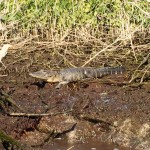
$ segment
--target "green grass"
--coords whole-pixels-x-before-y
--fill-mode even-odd
[[[11,0],[7,2],[3,0],[0,5],[1,14],[3,14],[3,18],[5,19],[5,23],[8,24],[11,22],[18,22],[20,29],[37,29],[46,28],[50,29],[53,28],[57,30],[62,29],[64,30],[68,28],[75,28],[81,26],[89,26],[93,27],[102,26],[108,26],[116,28],[122,28],[122,23],[123,25],[127,21],[134,26],[142,24],[143,27],[147,27],[150,22],[150,18],[147,16],[150,15],[150,4],[145,0],[137,2],[138,3],[118,0],[114,1],[110,0],[90,0],[85,1],[81,0],[77,1],[69,0],[68,1],[64,0],[50,0],[52,1],[46,0],[23,0],[15,1]]]

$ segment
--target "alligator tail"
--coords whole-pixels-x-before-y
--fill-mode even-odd
[[[116,67],[106,67],[102,68],[92,69],[87,70],[84,72],[87,77],[90,78],[99,78],[107,75],[118,74],[123,74],[121,73],[125,72],[125,68],[123,66],[120,66]]]

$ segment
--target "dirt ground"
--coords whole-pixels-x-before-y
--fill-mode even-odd
[[[31,71],[41,69],[42,64],[38,66],[30,66],[27,68],[28,63],[27,59],[13,64],[9,64],[6,70],[2,69],[0,73],[8,75],[1,78],[0,95],[2,103],[0,103],[0,129],[21,143],[25,149],[58,149],[63,150],[67,149],[76,150],[76,149],[81,150],[94,148],[98,150],[101,149],[112,150],[114,147],[122,150],[133,149],[142,149],[146,150],[150,149],[150,84],[147,84],[139,86],[129,86],[124,83],[129,81],[128,72],[120,75],[114,75],[105,77],[101,79],[90,80],[86,80],[76,83],[72,83],[63,86],[59,89],[55,89],[56,83],[46,83],[41,80],[30,77],[27,72]],[[1,150],[10,146],[6,141],[0,143]],[[7,101],[8,98],[14,101],[19,108]],[[10,62],[10,55],[4,62]],[[20,113],[13,117],[13,113]],[[29,115],[22,116],[24,112]]]

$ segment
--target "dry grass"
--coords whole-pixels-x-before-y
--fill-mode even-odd
[[[57,22],[57,17],[51,18],[51,26],[47,27],[47,25],[41,21],[35,23],[35,20],[23,18],[3,23],[1,21],[1,28],[0,45],[3,45],[5,43],[9,43],[13,44],[13,48],[10,52],[11,57],[15,60],[9,62],[9,64],[14,64],[21,61],[26,59],[30,60],[28,67],[32,66],[34,64],[38,65],[42,65],[46,68],[53,68],[87,66],[102,66],[103,64],[110,65],[124,65],[127,69],[131,75],[130,82],[136,81],[141,83],[145,81],[149,80],[150,70],[150,62],[148,57],[150,52],[149,48],[150,44],[149,42],[150,36],[149,26],[144,27],[150,17],[150,13],[148,12],[148,8],[145,3],[132,2],[128,2],[124,1],[121,8],[116,6],[117,10],[108,13],[114,13],[114,16],[119,17],[116,19],[112,14],[112,19],[108,17],[108,22],[104,24],[106,18],[98,15],[99,9],[98,5],[95,10],[94,22],[89,21],[94,18],[89,18],[89,20],[84,15],[82,19],[83,23],[79,22],[80,20],[75,20],[79,23],[70,22],[70,24],[66,24],[65,20],[58,20],[61,22]],[[12,14],[15,18],[15,14],[13,12],[17,11],[16,14],[21,10],[23,3],[13,4]],[[83,12],[80,9],[82,16],[88,10],[90,11],[90,4],[85,4]],[[133,20],[133,16],[139,13],[139,22],[137,22],[137,19]],[[64,18],[61,19],[66,19],[67,15],[67,12],[61,12],[64,13]],[[35,4],[35,10],[38,11],[38,4]],[[6,2],[5,5],[7,6],[8,12],[10,8]],[[84,4],[79,3],[79,9]],[[74,16],[79,15],[74,12],[73,10]],[[75,10],[76,6],[74,5],[72,9]],[[58,3],[60,11],[62,9]],[[27,20],[22,23],[20,22],[23,20]],[[55,3],[55,7],[57,7],[57,3]],[[27,27],[32,24],[32,27]],[[44,60],[39,63],[38,61]],[[35,57],[31,57],[32,54]],[[148,59],[145,61],[146,57]],[[17,54],[18,58],[16,59]],[[87,23],[88,21],[91,23]],[[25,29],[25,25],[27,26]],[[141,62],[146,61],[143,63]]]

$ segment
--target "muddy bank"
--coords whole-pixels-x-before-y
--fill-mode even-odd
[[[131,73],[128,68],[125,74],[108,76],[101,79],[86,80],[75,83],[71,83],[63,86],[59,89],[55,89],[56,84],[43,82],[42,80],[33,78],[29,76],[29,71],[33,71],[47,68],[56,62],[61,62],[55,57],[50,57],[46,52],[40,53],[41,51],[33,54],[31,50],[31,55],[28,54],[27,57],[21,58],[22,53],[17,59],[13,55],[9,55],[3,63],[8,64],[6,69],[1,68],[1,74],[6,76],[1,77],[0,96],[0,122],[1,126],[0,129],[21,143],[25,149],[62,149],[89,149],[93,148],[100,149],[100,147],[107,149],[112,149],[117,148],[122,150],[131,149],[143,149],[148,150],[150,147],[150,91],[149,77],[145,84],[129,86],[125,83],[129,81]],[[9,148],[10,143],[2,140],[0,146],[4,148],[4,144]],[[63,63],[61,67],[66,66]],[[100,64],[96,64],[96,66],[100,66]],[[12,99],[14,103],[10,102]],[[24,112],[27,114],[22,114]]]

